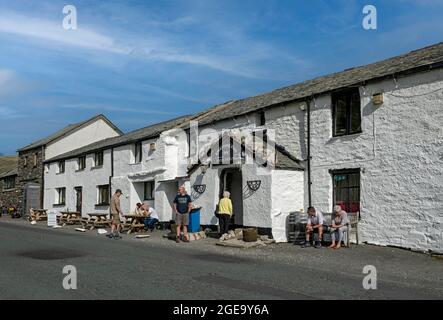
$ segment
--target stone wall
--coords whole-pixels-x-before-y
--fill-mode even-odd
[[[15,177],[16,183],[15,181],[16,187],[12,189],[10,189],[4,190],[4,178],[0,179],[0,206],[4,206],[8,207],[14,205],[12,206],[16,206],[18,203],[19,189],[17,189],[18,180],[16,175]]]
[[[23,202],[24,200],[24,187],[29,183],[36,183],[43,187],[43,174],[44,166],[43,162],[44,156],[44,147],[39,147],[34,149],[19,152],[18,167],[18,177],[17,181],[18,197],[17,209],[23,214],[24,206]],[[43,192],[41,192],[40,200],[40,207],[44,206],[43,205]],[[34,155],[36,155],[36,163],[34,166]]]

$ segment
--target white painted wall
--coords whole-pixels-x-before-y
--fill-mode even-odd
[[[330,96],[324,96],[316,100],[312,113],[312,188],[313,204],[323,210],[330,212],[332,208],[332,180],[329,169],[361,168],[361,221],[359,227],[360,238],[369,243],[443,252],[443,120],[443,74],[442,69],[398,79],[396,84],[392,79],[368,85],[361,89],[362,109],[362,134],[333,138],[332,131],[331,101]],[[384,104],[378,107],[373,105],[370,98],[372,93],[384,91]]]
[[[109,184],[109,179],[111,175],[111,150],[104,150],[103,166],[98,168],[93,168],[94,162],[94,154],[87,155],[86,164],[86,168],[81,171],[77,171],[77,158],[66,160],[64,173],[58,173],[58,163],[54,162],[49,165],[49,170],[45,171],[44,178],[44,205],[45,209],[52,210],[57,212],[69,210],[76,211],[76,198],[75,187],[83,187],[83,207],[82,209],[84,217],[87,213],[109,213],[109,206],[100,207],[96,207],[98,196],[97,186]],[[56,193],[55,189],[61,187],[66,187],[66,206],[61,206],[54,205]]]
[[[99,119],[94,122],[80,128],[79,129],[48,144],[47,145],[45,151],[45,161],[54,157],[79,148],[104,139],[114,137],[120,134],[106,122],[101,119]]]

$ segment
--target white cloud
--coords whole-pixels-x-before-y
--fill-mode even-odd
[[[58,107],[65,109],[88,110],[94,110],[98,112],[110,112],[131,113],[135,114],[156,115],[163,115],[174,116],[178,114],[175,112],[171,112],[165,111],[160,108],[150,108],[146,107],[134,108],[122,106],[121,107],[117,106],[111,106],[99,104],[85,104],[79,103],[81,104],[67,104],[61,105]]]
[[[7,33],[49,41],[67,45],[105,51],[120,54],[128,53],[129,50],[115,45],[114,39],[91,30],[80,28],[76,30],[65,30],[62,25],[62,20],[58,23],[46,20],[38,19],[9,12],[4,12],[0,14],[0,32]]]
[[[219,38],[218,48],[212,48],[202,40],[197,45],[191,41],[187,41],[173,32],[165,32],[158,29],[154,26],[142,34],[126,33],[121,30],[113,30],[113,36],[104,34],[95,28],[81,23],[76,30],[65,30],[62,25],[62,19],[58,22],[21,15],[14,12],[3,11],[0,15],[0,33],[6,33],[29,38],[50,45],[58,44],[75,48],[101,51],[147,61],[187,64],[204,67],[241,77],[267,79],[274,78],[277,73],[263,65],[263,61],[286,61],[288,66],[292,69],[305,66],[307,61],[283,52],[266,43],[252,40],[242,35],[239,30],[219,31],[213,35],[215,39]],[[196,23],[193,17],[189,16],[175,19],[171,22],[165,22],[164,25],[176,27]]]

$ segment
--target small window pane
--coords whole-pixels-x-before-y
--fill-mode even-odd
[[[335,112],[335,135],[339,135],[346,134],[347,113],[347,111],[346,100],[342,99],[337,99],[336,103]]]

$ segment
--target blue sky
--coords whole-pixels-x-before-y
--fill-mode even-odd
[[[196,112],[216,104],[261,93],[335,71],[376,61],[442,41],[443,19],[443,0],[328,1],[324,0],[298,1],[294,0],[238,1],[223,0],[125,1],[9,1],[0,0],[0,154],[14,154],[16,149],[72,123],[103,113],[125,132],[181,115]],[[374,4],[378,11],[378,30],[362,29],[362,8],[367,4]],[[63,8],[67,3],[77,7],[78,30],[66,30],[62,29]]]

